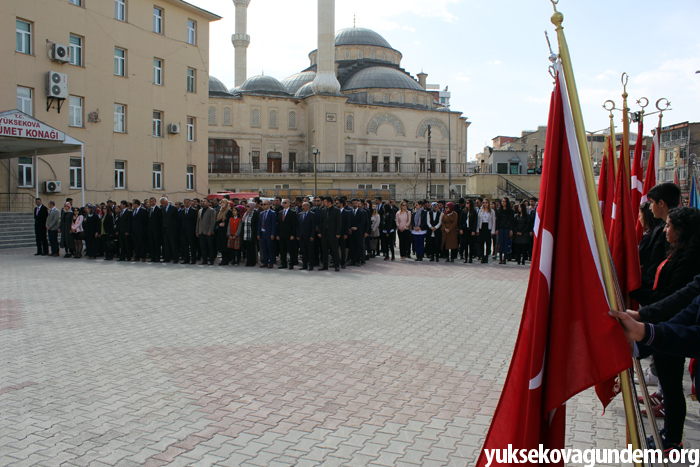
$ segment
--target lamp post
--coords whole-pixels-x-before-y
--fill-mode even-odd
[[[451,155],[451,121],[450,106],[448,101],[447,107],[448,117],[448,190],[450,194],[450,198],[452,198],[452,178]]]
[[[318,149],[314,146],[312,146],[312,152],[314,156],[314,197],[316,197],[318,193],[317,182],[317,157],[319,153]]]

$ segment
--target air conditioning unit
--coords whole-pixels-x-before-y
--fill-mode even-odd
[[[52,97],[62,99],[66,99],[68,96],[67,74],[50,71],[46,75],[46,93],[47,97]]]
[[[44,184],[44,192],[47,193],[60,193],[61,191],[61,182],[59,181],[45,181]]]
[[[168,133],[173,134],[179,134],[180,132],[180,125],[178,124],[169,124],[168,127]]]
[[[51,48],[51,59],[55,61],[62,62],[68,62],[69,58],[70,50],[68,46],[56,43],[54,43]]]

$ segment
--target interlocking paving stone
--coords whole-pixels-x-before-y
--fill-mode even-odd
[[[328,274],[308,274],[247,268],[208,268],[35,257],[29,249],[0,252],[0,354],[3,358],[0,376],[0,465],[132,466],[137,465],[297,466],[308,465],[389,466],[472,465],[478,455],[504,383],[518,329],[529,268],[496,264],[482,265],[369,262],[365,267]],[[567,405],[567,445],[579,449],[624,447],[624,411],[618,397],[604,415],[592,389],[573,398]],[[689,447],[700,447],[700,421],[696,403],[689,401],[684,443]]]

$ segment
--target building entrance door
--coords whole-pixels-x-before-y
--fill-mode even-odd
[[[282,157],[280,153],[268,153],[267,158],[267,173],[282,173]]]

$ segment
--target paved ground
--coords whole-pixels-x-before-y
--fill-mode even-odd
[[[32,256],[31,249],[0,252],[0,465],[100,465],[353,466],[473,465],[498,400],[519,325],[529,269],[516,266],[382,262],[374,259],[368,266],[335,272],[272,271],[250,268],[131,264]],[[604,416],[591,390],[569,403],[568,444],[577,448],[624,446],[625,436],[619,397]],[[700,447],[697,403],[690,403],[685,444]]]

